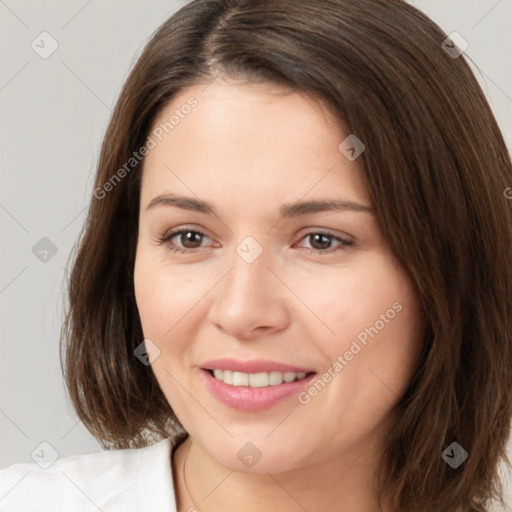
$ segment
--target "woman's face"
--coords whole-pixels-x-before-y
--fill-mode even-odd
[[[152,369],[165,396],[190,437],[222,465],[241,471],[270,472],[303,467],[345,454],[346,458],[372,449],[391,418],[390,411],[407,388],[418,362],[423,332],[422,317],[414,287],[384,241],[366,189],[356,151],[350,151],[348,136],[320,104],[305,96],[273,87],[217,80],[209,85],[192,86],[182,91],[159,116],[154,125],[142,177],[138,241],[134,277],[136,298]],[[338,208],[326,207],[328,201],[341,201]]]

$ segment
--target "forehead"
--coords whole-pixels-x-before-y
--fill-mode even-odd
[[[192,86],[182,90],[159,114],[153,123],[151,134],[156,144],[146,157],[144,162],[141,199],[147,201],[164,190],[205,195],[221,193],[232,200],[243,199],[244,193],[260,194],[270,200],[285,195],[291,200],[300,198],[313,189],[321,193],[342,193],[354,200],[369,202],[358,162],[346,159],[338,147],[348,134],[343,125],[321,102],[310,97],[282,87],[217,80],[212,83]]]

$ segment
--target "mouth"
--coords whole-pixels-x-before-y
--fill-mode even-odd
[[[258,361],[246,362],[223,359],[204,364],[199,369],[207,388],[215,399],[224,405],[239,411],[253,412],[262,411],[274,407],[288,399],[292,398],[309,385],[317,372],[308,369],[265,361]],[[295,400],[296,406],[300,405],[299,401]]]
[[[221,369],[205,369],[209,374],[217,380],[233,387],[238,387],[265,388],[271,386],[276,386],[287,383],[303,380],[316,372],[282,372],[276,371],[266,372],[250,373]]]

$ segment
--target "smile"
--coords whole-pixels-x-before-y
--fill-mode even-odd
[[[203,363],[199,369],[207,389],[216,400],[231,409],[249,412],[255,412],[269,409],[290,398],[294,397],[308,386],[317,373],[309,368],[304,368],[274,361],[260,360],[245,361],[223,358]],[[294,400],[294,404],[298,404],[298,400]]]
[[[284,382],[288,383],[303,379],[306,377],[307,373],[303,372],[299,373],[289,372],[284,373],[276,371],[269,372],[249,373],[227,370],[215,369],[211,371],[213,376],[218,380],[224,383],[235,387],[246,386],[254,388],[259,388],[280,385]]]

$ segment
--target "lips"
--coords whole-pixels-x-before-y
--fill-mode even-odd
[[[249,374],[255,374],[265,372],[270,373],[270,372],[293,373],[310,373],[315,371],[311,368],[295,366],[285,363],[262,359],[256,360],[245,361],[227,358],[222,358],[204,362],[201,366],[201,368],[212,371],[216,369],[225,370],[229,370],[235,372],[241,372]]]
[[[205,380],[207,387],[213,396],[222,403],[233,409],[254,412],[269,409],[290,396],[298,393],[309,384],[315,373],[310,368],[295,366],[279,362],[267,360],[260,360],[244,361],[224,358],[205,362],[201,366],[201,373]],[[263,382],[261,380],[265,375],[276,377],[280,374],[289,378]],[[218,377],[227,375],[231,376],[226,380]]]

